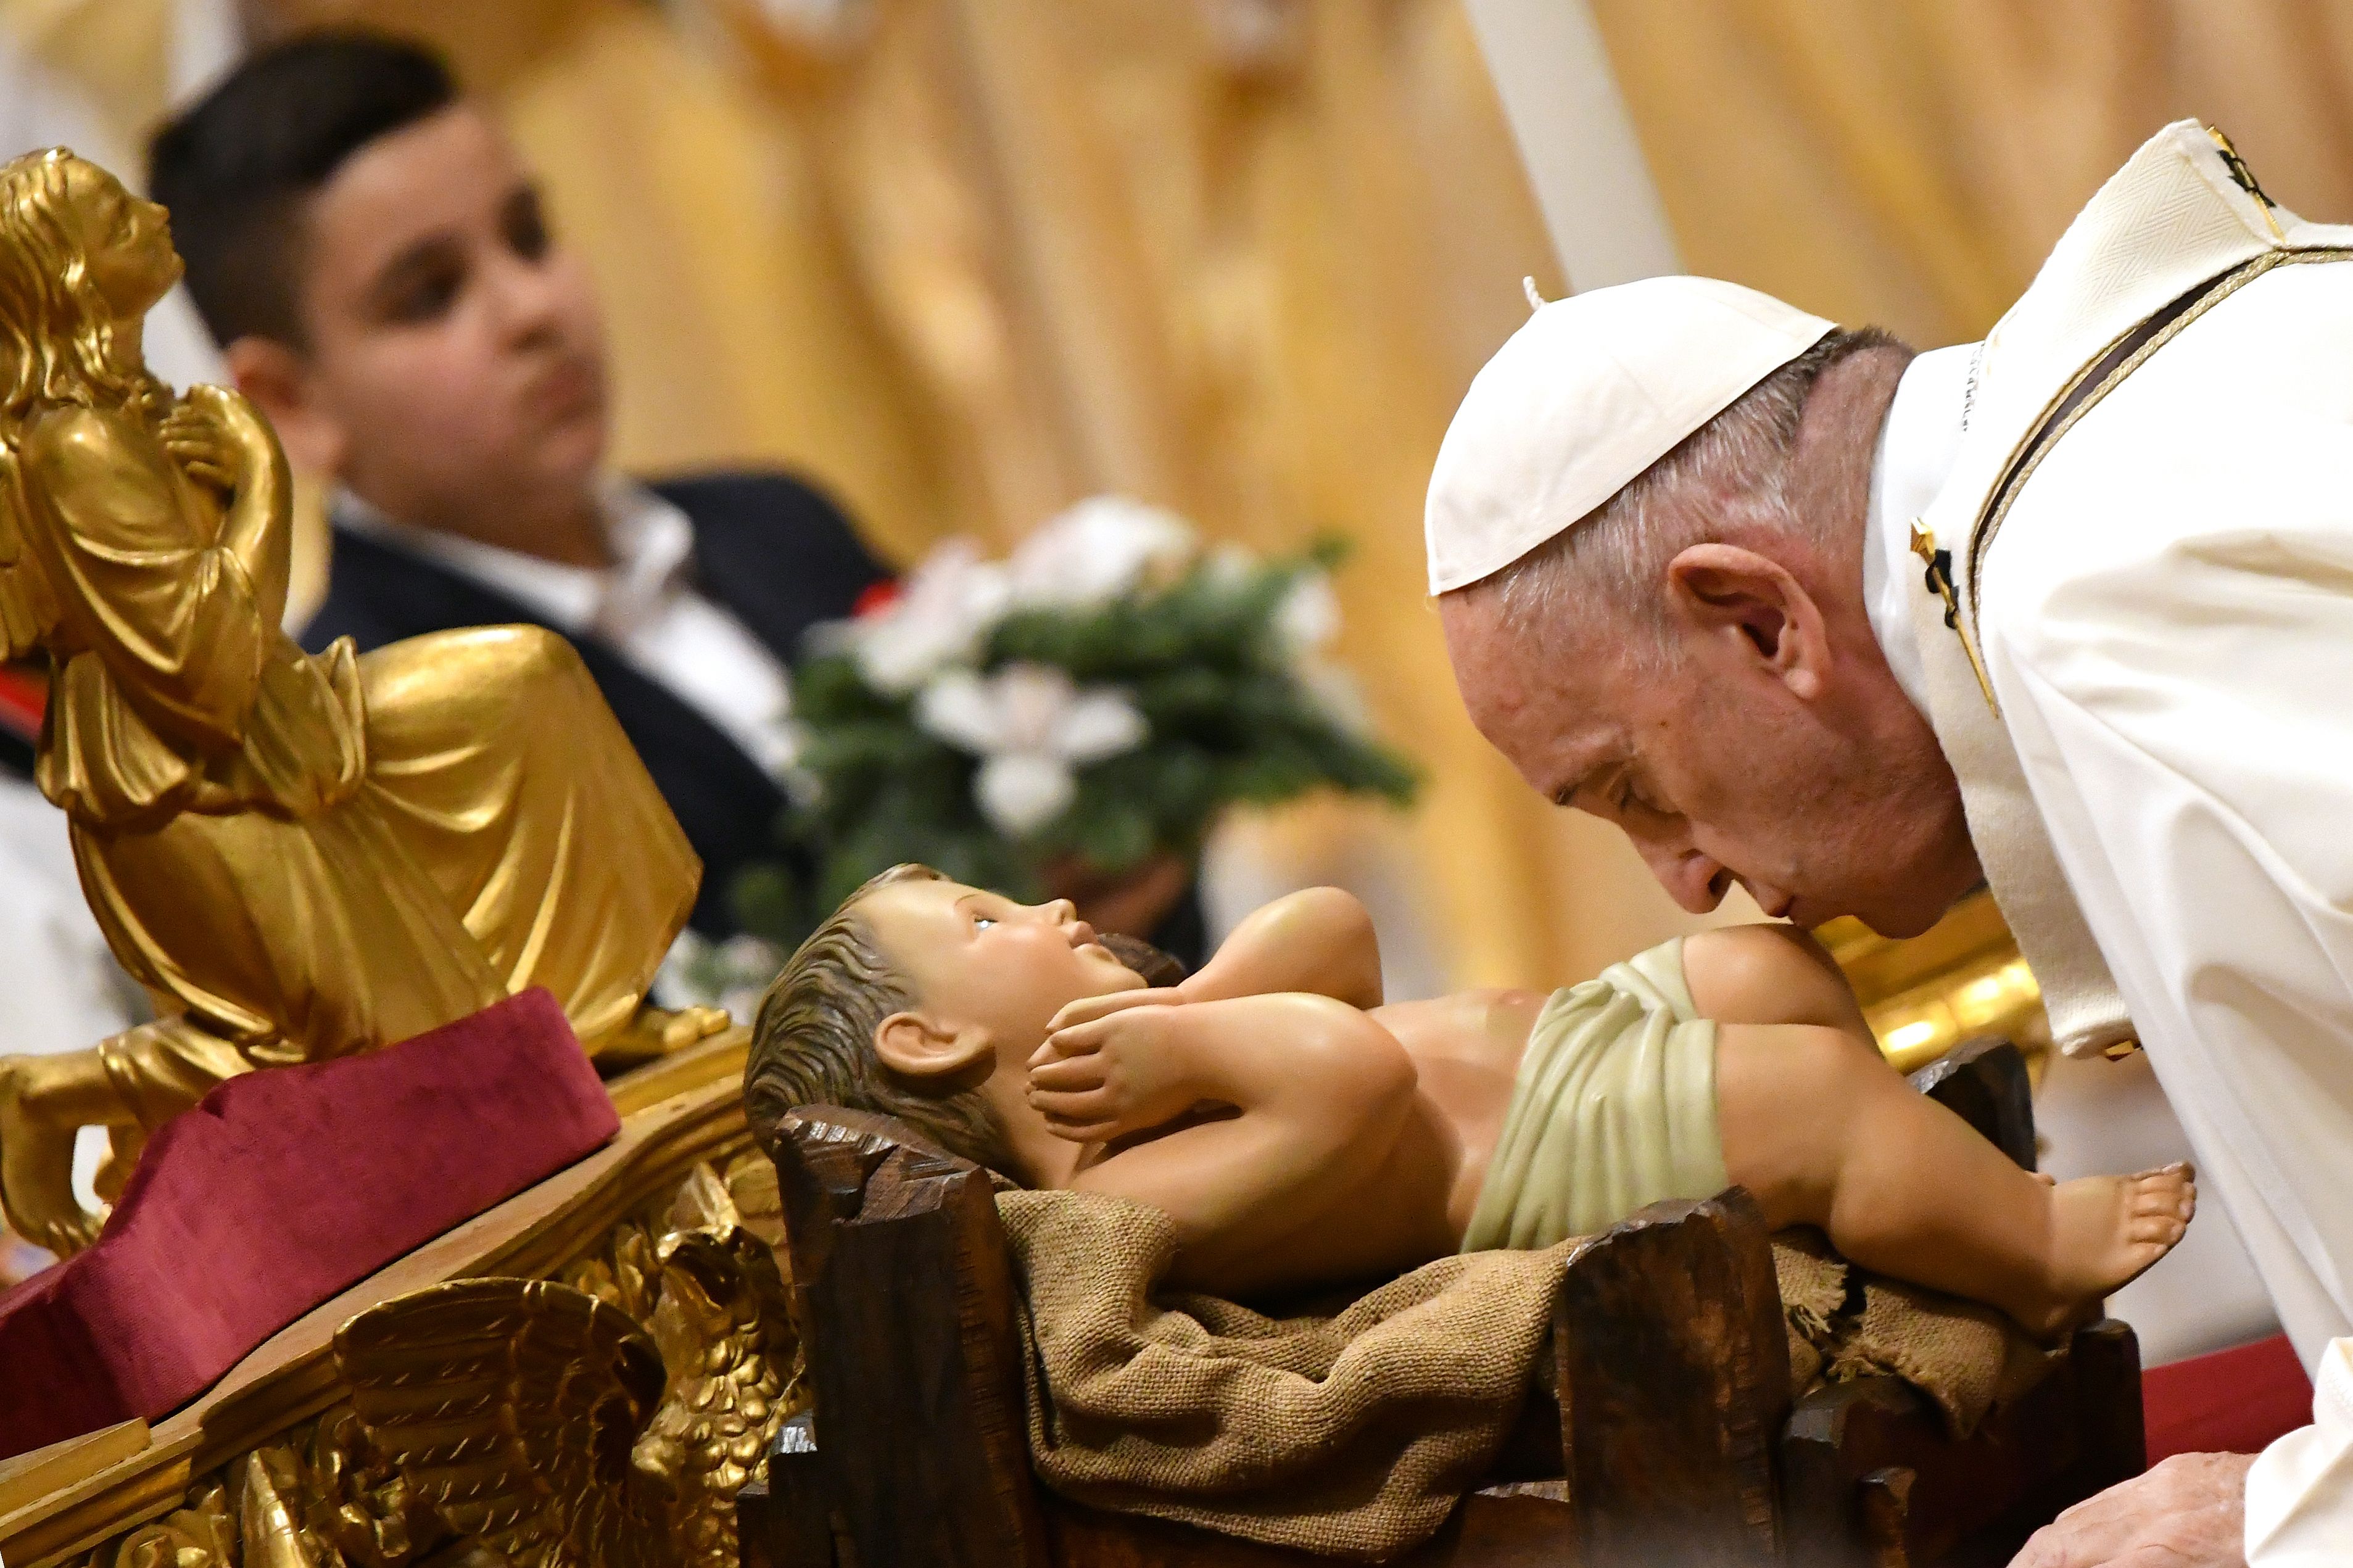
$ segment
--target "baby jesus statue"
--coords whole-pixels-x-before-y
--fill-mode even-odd
[[[1029,1186],[1112,1192],[1166,1210],[1180,1237],[1172,1284],[1240,1300],[1386,1279],[1458,1249],[1538,1248],[1604,1227],[1654,1200],[1707,1197],[1736,1183],[1752,1194],[1770,1228],[1814,1225],[1862,1268],[1996,1306],[2037,1336],[2058,1336],[2178,1243],[2195,1206],[2187,1166],[2055,1184],[2020,1169],[1952,1112],[1913,1089],[1880,1056],[1843,977],[1808,936],[1782,925],[1726,928],[1673,941],[1559,992],[1482,991],[1385,1005],[1375,932],[1360,903],[1335,889],[1297,893],[1253,913],[1195,976],[1156,988],[1104,947],[1066,900],[1031,907],[903,865],[862,887],[793,955],[763,1000],[746,1073],[746,1111],[765,1143],[789,1109],[824,1102],[892,1115],[956,1153]]]

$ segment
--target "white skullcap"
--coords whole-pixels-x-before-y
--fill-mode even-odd
[[[1434,468],[1424,517],[1430,592],[1437,595],[1491,576],[1576,523],[1773,372],[1817,343],[1835,325],[1750,289],[1711,279],[1671,275],[1597,289],[1542,305],[1477,374],[1447,432]]]

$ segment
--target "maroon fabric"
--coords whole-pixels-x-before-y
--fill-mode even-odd
[[[537,988],[383,1051],[318,1064],[259,1072],[225,1081],[155,1133],[97,1244],[0,1297],[0,1459],[133,1416],[157,1418],[195,1397],[277,1330],[416,1247],[589,1153],[618,1131],[618,1116],[554,998]]]
[[[2148,1462],[2153,1465],[2173,1454],[2194,1452],[2255,1453],[2288,1431],[2311,1424],[2312,1387],[2285,1335],[2151,1368],[2143,1376]]]

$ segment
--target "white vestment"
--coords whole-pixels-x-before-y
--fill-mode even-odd
[[[2265,203],[2207,133],[2187,121],[2153,138],[2077,218],[2032,286],[1978,350],[1950,474],[1924,513],[1961,608],[1951,630],[1915,560],[1909,579],[1933,721],[1961,777],[1988,875],[2019,930],[2030,963],[2068,975],[2053,1028],[2080,1046],[2113,1037],[2099,1000],[2109,975],[2198,1153],[2205,1195],[2226,1205],[2306,1367],[2331,1361],[2313,1427],[2260,1460],[2249,1487],[2249,1547],[2256,1563],[2353,1559],[2353,1405],[2333,1342],[2353,1327],[2353,229],[2310,225]]]

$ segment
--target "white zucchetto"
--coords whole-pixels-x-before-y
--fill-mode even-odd
[[[1738,284],[1695,277],[1668,275],[1601,289],[1544,304],[1477,374],[1448,430],[1433,469],[1424,518],[1431,594],[1442,594],[1489,577],[1575,524],[1771,373],[1806,352],[1835,325]]]

